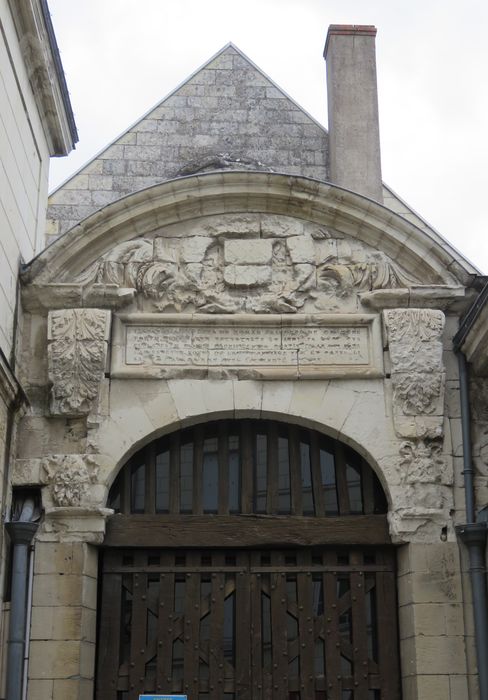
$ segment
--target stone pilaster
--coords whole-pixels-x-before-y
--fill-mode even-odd
[[[464,593],[462,588],[458,546],[453,542],[440,542],[436,544],[409,544],[399,549],[398,564],[398,591],[400,644],[403,700],[468,700],[468,680],[466,664],[466,641],[463,600]]]
[[[98,569],[98,552],[93,543],[102,541],[106,515],[113,511],[101,509],[90,511],[79,508],[55,508],[48,512],[36,545],[34,573],[28,690],[28,700],[92,700],[95,665],[97,583]]]

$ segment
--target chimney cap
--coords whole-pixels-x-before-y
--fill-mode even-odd
[[[335,24],[329,26],[324,51],[323,55],[326,60],[329,45],[330,37],[335,35],[346,36],[356,35],[359,36],[370,36],[375,37],[377,33],[377,28],[373,25],[343,25]]]

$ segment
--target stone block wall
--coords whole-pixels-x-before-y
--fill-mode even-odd
[[[217,169],[238,169],[269,170],[326,180],[327,132],[284,93],[242,54],[232,46],[228,46],[66,183],[52,194],[49,201],[47,229],[47,243],[98,209],[125,195],[172,178]]]
[[[97,580],[97,550],[86,543],[78,542],[57,543],[53,542],[36,542],[35,575],[33,593],[28,696],[30,700],[61,699],[84,700],[92,697],[92,680],[94,672],[95,649]]]
[[[465,593],[461,584],[459,553],[459,548],[456,542],[406,544],[398,550],[398,595],[401,657],[404,695],[411,700],[444,700],[448,698],[466,700],[474,695],[468,695],[468,680],[466,666],[466,646],[469,640],[465,631]]]

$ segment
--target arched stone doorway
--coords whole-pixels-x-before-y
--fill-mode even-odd
[[[111,488],[108,505],[117,512],[109,519],[103,555],[98,662],[97,700],[131,700],[141,693],[185,693],[199,700],[284,700],[393,700],[399,697],[394,560],[386,520],[386,500],[377,477],[362,457],[350,448],[313,430],[273,421],[243,419],[208,422],[175,432],[145,446],[125,464]]]

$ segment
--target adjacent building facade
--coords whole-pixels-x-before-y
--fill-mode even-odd
[[[485,696],[483,671],[478,691],[477,652],[483,659],[486,606],[484,563],[486,477],[484,361],[475,362],[468,352],[483,353],[475,320],[460,322],[484,285],[480,273],[381,182],[373,27],[331,26],[326,45],[329,133],[306,113],[231,43],[48,198],[47,247],[24,268],[21,279],[20,382],[30,405],[19,422],[8,478],[15,499],[42,497],[42,519],[35,529],[27,692],[29,700],[69,698],[133,700],[143,693],[174,693],[200,699],[381,700],[472,699]],[[472,393],[474,447],[469,447],[469,379]],[[463,352],[472,363],[467,375]]]
[[[67,91],[46,3],[2,0],[0,7],[1,40],[0,45],[0,324],[0,508],[3,520],[10,517],[11,491],[11,469],[15,456],[17,431],[20,418],[29,410],[29,400],[22,388],[20,346],[23,324],[22,307],[19,301],[19,268],[45,247],[45,226],[47,202],[49,157],[65,155],[72,149],[77,137]],[[8,539],[2,526],[0,533],[0,579],[2,610],[0,617],[0,637],[3,661],[6,662],[6,642],[8,635],[9,585],[5,578]],[[0,696],[4,696],[5,673],[0,672]]]

